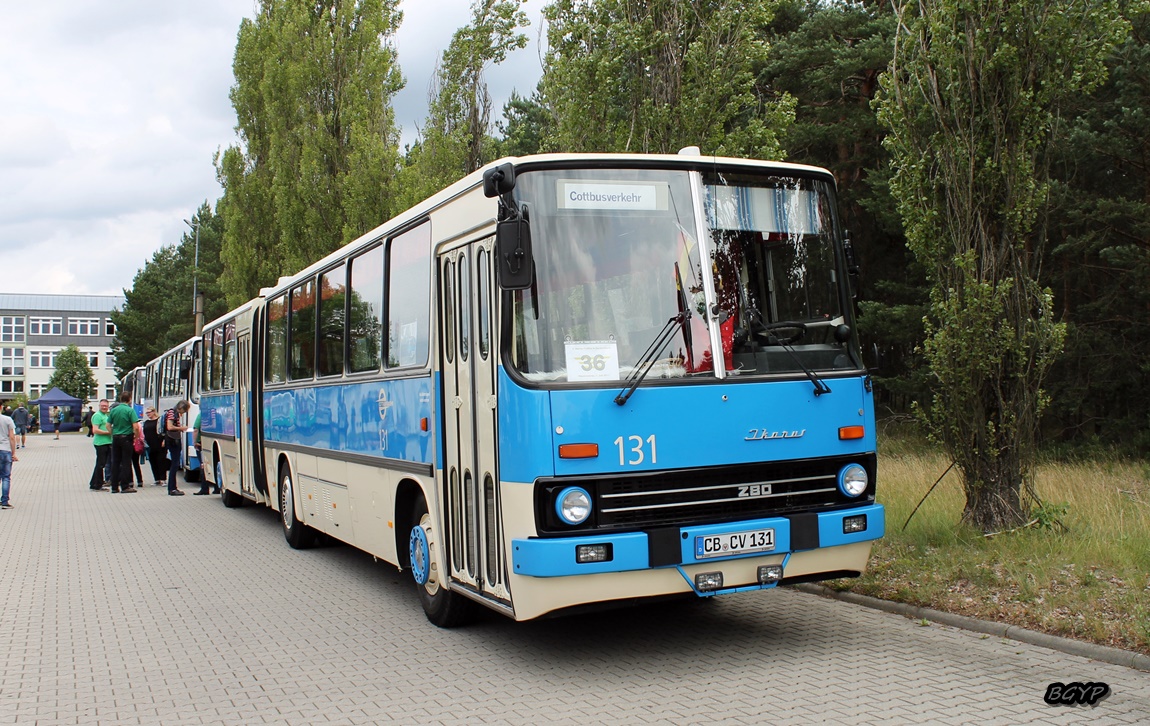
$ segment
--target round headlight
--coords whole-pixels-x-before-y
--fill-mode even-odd
[[[869,477],[865,468],[857,464],[849,464],[840,471],[838,484],[840,490],[846,495],[850,497],[857,497],[864,493],[869,483]]]
[[[577,525],[586,521],[591,512],[591,498],[588,492],[580,487],[568,487],[560,492],[556,501],[556,511],[560,519],[568,525]]]

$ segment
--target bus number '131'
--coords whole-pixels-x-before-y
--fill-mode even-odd
[[[619,465],[637,466],[643,463],[647,458],[646,452],[649,446],[649,456],[651,464],[655,464],[657,460],[656,455],[656,437],[652,434],[644,440],[641,436],[633,435],[625,437],[621,436],[616,438],[614,442],[618,448],[619,454]]]

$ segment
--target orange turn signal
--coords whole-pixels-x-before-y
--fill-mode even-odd
[[[848,426],[839,428],[839,436],[840,440],[852,440],[864,438],[865,432],[865,428],[862,426]]]
[[[565,459],[590,458],[596,458],[599,453],[598,445],[591,443],[584,443],[580,444],[564,444],[559,446],[559,457]]]
[[[427,417],[423,417],[420,421],[420,428],[422,432],[427,432],[429,429],[429,421]]]

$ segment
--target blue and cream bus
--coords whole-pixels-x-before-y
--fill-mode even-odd
[[[260,503],[278,510],[287,542],[298,548],[312,544],[319,532],[351,544],[411,573],[429,620],[444,627],[462,623],[478,603],[521,621],[578,607],[616,604],[650,596],[723,594],[860,574],[866,569],[872,542],[884,532],[884,509],[875,501],[876,455],[871,381],[861,356],[853,313],[854,258],[837,218],[834,179],[823,169],[782,163],[707,157],[689,151],[679,155],[544,155],[501,160],[485,167],[205,326],[201,378],[204,470],[221,485],[225,504]]]
[[[131,393],[133,406],[141,417],[146,406],[154,406],[162,417],[166,410],[174,407],[179,400],[188,400],[191,406],[181,422],[190,429],[183,434],[181,468],[187,481],[200,481],[201,467],[199,456],[194,446],[195,434],[191,429],[199,412],[198,408],[200,337],[194,336],[160,355],[145,365],[132,369],[120,381],[121,392]]]

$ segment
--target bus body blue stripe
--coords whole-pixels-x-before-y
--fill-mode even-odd
[[[773,381],[641,387],[623,407],[613,403],[617,389],[551,391],[552,429],[563,428],[562,435],[555,435],[555,443],[598,443],[598,459],[558,459],[556,449],[551,447],[556,475],[584,475],[601,473],[653,471],[706,466],[827,457],[875,451],[875,437],[872,399],[859,378],[827,380],[833,393],[815,397],[810,381]],[[838,439],[840,427],[864,425],[865,438],[845,441]],[[521,476],[516,481],[530,481],[531,477]]]
[[[500,477],[501,481],[532,482],[539,477],[555,476],[555,456],[553,430],[551,419],[551,400],[547,391],[524,389],[511,380],[501,365],[498,371],[498,393],[499,457]]]
[[[263,393],[264,439],[269,444],[284,443],[427,464],[433,463],[432,431],[421,431],[421,418],[430,418],[432,405],[431,378],[427,377],[384,380],[269,390]]]

